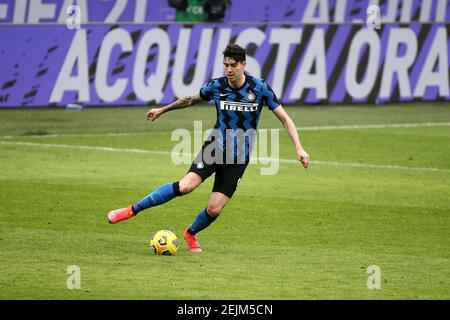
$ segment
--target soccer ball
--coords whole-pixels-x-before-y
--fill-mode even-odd
[[[179,242],[176,235],[172,231],[166,230],[161,230],[156,232],[152,239],[150,240],[150,244],[153,254],[162,255],[166,255],[173,256],[177,251]]]

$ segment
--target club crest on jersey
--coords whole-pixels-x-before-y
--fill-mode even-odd
[[[243,112],[254,112],[258,110],[258,103],[247,103],[243,102],[227,101],[220,101],[220,108],[221,110],[225,110]]]
[[[247,98],[249,102],[252,102],[256,99],[256,95],[251,91],[249,91],[247,95]]]

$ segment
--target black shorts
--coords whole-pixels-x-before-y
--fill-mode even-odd
[[[208,143],[208,142],[203,145],[202,149],[192,164],[188,172],[193,172],[198,174],[202,178],[203,182],[215,172],[215,179],[212,191],[222,193],[231,198],[236,190],[245,171],[248,164],[248,162],[242,163],[227,163],[224,161],[220,163],[215,162],[211,163],[202,161],[202,155],[205,147]]]

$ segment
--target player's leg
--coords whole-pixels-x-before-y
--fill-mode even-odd
[[[181,196],[189,193],[196,189],[202,182],[202,178],[197,174],[192,172],[188,172],[183,179],[179,181],[171,183],[166,184],[161,186],[145,197],[136,203],[132,205],[133,212],[136,214],[143,210],[163,204],[169,201],[178,196]]]
[[[189,193],[195,190],[204,180],[200,175],[194,172],[188,172],[184,178],[179,181],[179,189],[181,194],[184,195]]]
[[[230,199],[229,197],[220,192],[212,192],[208,202],[208,205],[204,208],[201,211],[190,227],[188,228],[188,232],[193,235],[208,227],[211,223],[215,221],[223,209]]]
[[[182,195],[180,191],[179,182],[168,183],[163,185],[159,187],[142,199],[135,203],[125,208],[114,210],[108,213],[108,221],[111,223],[116,223],[133,217],[143,210],[166,203],[176,197]]]
[[[202,162],[203,147],[201,151],[192,164],[187,174],[182,180],[175,182],[166,184],[161,186],[139,201],[134,204],[124,208],[112,211],[108,215],[108,219],[110,223],[116,223],[133,217],[141,211],[153,207],[166,203],[174,198],[191,192],[194,190],[215,171],[216,165],[214,164],[209,164]]]
[[[208,204],[206,208],[206,212],[211,218],[216,219],[220,214],[230,199],[230,197],[220,192],[212,192],[209,199]]]
[[[217,219],[218,216],[230,199],[230,198],[222,193],[218,192],[212,192],[208,202],[208,205],[200,211],[193,223],[186,229],[184,233],[184,237],[186,241],[188,250],[192,252],[202,252],[201,248],[195,235],[199,232],[206,228]]]
[[[125,208],[112,211],[108,214],[108,219],[110,223],[116,223],[133,217],[143,210],[163,204],[178,196],[181,196],[189,193],[196,189],[202,182],[202,178],[197,174],[189,171],[184,178],[179,181],[162,185],[145,197],[137,202]]]
[[[211,225],[215,221],[231,198],[235,191],[246,168],[247,164],[241,165],[221,165],[217,166],[214,187],[206,208],[202,209],[192,224],[185,230],[184,237],[187,243],[188,251],[199,252],[202,251],[196,237],[196,234]]]

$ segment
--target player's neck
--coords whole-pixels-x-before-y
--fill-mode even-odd
[[[243,73],[240,78],[236,79],[237,80],[233,81],[228,80],[228,83],[230,87],[234,89],[238,89],[242,87],[244,85],[245,81],[246,78],[244,73]]]

